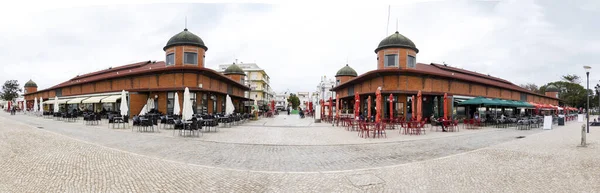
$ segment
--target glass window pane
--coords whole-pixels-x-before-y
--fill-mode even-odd
[[[392,54],[388,55],[385,55],[385,60],[384,58],[385,66],[397,66],[396,57],[397,59],[397,54]]]
[[[174,60],[175,56],[174,58],[174,53],[170,53],[172,54],[168,54],[166,57],[166,65],[172,65],[174,64]]]
[[[197,57],[197,53],[185,52],[184,55],[184,63],[187,64],[197,64],[198,59]]]

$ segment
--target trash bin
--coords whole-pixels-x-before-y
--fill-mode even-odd
[[[558,125],[560,126],[564,126],[565,124],[565,118],[563,117],[559,117],[558,120]]]

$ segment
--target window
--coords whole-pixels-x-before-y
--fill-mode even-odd
[[[390,55],[385,55],[385,58],[384,63],[386,67],[393,67],[398,66],[398,55],[396,54],[388,54]]]
[[[198,58],[197,53],[187,52],[185,52],[184,55],[184,64],[196,64],[196,66],[198,62]]]
[[[202,96],[202,98],[200,106],[200,110],[199,112],[207,114],[208,113],[206,105],[208,104],[207,94],[203,93]]]
[[[167,95],[167,113],[168,115],[172,115],[174,112],[174,94],[175,96],[174,92],[168,92]]]
[[[197,112],[197,105],[196,94],[198,94],[194,92],[190,92],[190,101],[192,104],[193,113],[196,114],[197,114],[198,110]]]
[[[225,108],[226,104],[226,96],[223,96],[222,101],[221,99],[222,113],[225,113],[226,107]]]
[[[415,56],[407,55],[407,66],[410,68],[415,68],[416,63],[416,59]]]
[[[349,86],[348,89],[348,96],[353,96],[355,94],[354,91],[354,86],[352,85],[353,86]]]
[[[171,53],[167,55],[166,58],[166,64],[167,66],[172,65],[174,65],[175,55],[174,53]]]
[[[211,99],[213,102],[213,106],[212,113],[216,113],[217,111],[217,102],[216,98],[217,99],[215,95],[211,95]]]
[[[336,86],[338,86],[340,84],[340,80],[338,79],[336,82]]]
[[[233,93],[233,88],[231,84],[228,84],[227,87],[227,93],[230,95],[234,94]]]
[[[62,90],[60,87],[59,89],[55,89],[55,94],[57,97],[61,97],[62,95]]]

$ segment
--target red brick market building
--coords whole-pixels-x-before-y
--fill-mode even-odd
[[[419,51],[412,41],[397,32],[381,41],[375,52],[377,54],[376,69],[359,75],[353,69],[347,65],[340,69],[336,75],[338,85],[331,90],[336,92],[340,98],[341,109],[351,113],[354,105],[354,96],[357,92],[360,97],[360,112],[366,112],[367,106],[366,98],[370,95],[373,101],[375,97],[375,92],[378,87],[382,87],[384,118],[389,116],[389,103],[388,98],[391,93],[394,99],[392,106],[395,117],[411,115],[412,111],[411,98],[421,91],[423,95],[423,117],[428,117],[432,115],[443,116],[443,96],[446,92],[450,101],[448,111],[449,115],[460,116],[471,116],[475,110],[457,106],[459,102],[478,96],[510,100],[532,102],[543,104],[559,105],[559,100],[555,92],[544,95],[532,92],[503,79],[441,64],[425,64],[415,62]],[[372,105],[372,112],[375,112],[375,105]]]
[[[214,70],[205,67],[205,54],[208,49],[201,38],[186,29],[182,31],[170,38],[164,48],[166,60],[157,62],[151,60],[114,67],[86,74],[76,76],[66,81],[46,89],[37,90],[37,85],[31,81],[25,85],[25,98],[29,104],[33,105],[34,98],[43,98],[45,111],[52,110],[55,95],[59,100],[61,111],[74,109],[96,111],[106,110],[117,111],[120,103],[120,92],[124,89],[127,93],[130,116],[137,115],[149,99],[154,100],[158,111],[168,114],[173,114],[174,92],[178,92],[180,107],[183,103],[183,92],[185,87],[189,88],[195,113],[219,113],[225,111],[225,98],[227,94],[231,96],[237,112],[244,111],[243,102],[252,100],[244,97],[244,92],[251,89],[243,83],[245,74],[234,68],[222,74]]]

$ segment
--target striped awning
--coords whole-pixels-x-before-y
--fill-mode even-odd
[[[121,99],[121,95],[111,95],[113,96],[109,96],[101,100],[101,103],[117,103],[115,102],[119,99]]]
[[[78,104],[82,102],[80,101],[82,101],[88,98],[89,97],[79,97],[81,98],[77,98],[69,99],[67,102],[67,104]]]
[[[87,104],[100,103],[101,100],[106,98],[109,96],[94,96],[96,97],[91,97],[82,101],[82,103]]]

